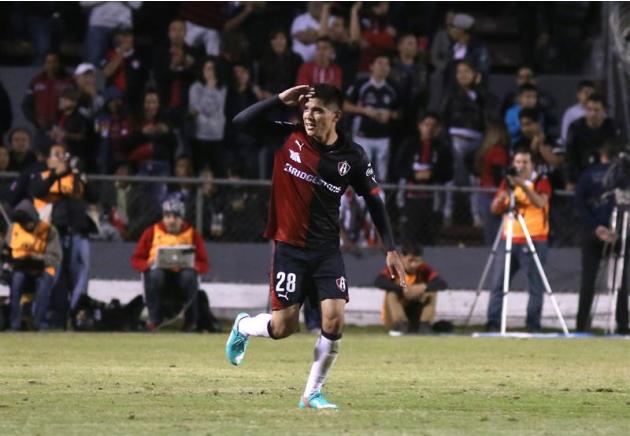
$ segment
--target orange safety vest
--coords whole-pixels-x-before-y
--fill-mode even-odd
[[[148,263],[152,264],[157,255],[157,251],[159,247],[164,247],[180,245],[194,245],[193,228],[192,226],[183,232],[178,234],[171,234],[162,229],[159,224],[155,223],[151,248],[149,254]]]
[[[44,254],[47,248],[50,226],[47,222],[40,221],[32,232],[29,232],[18,223],[14,223],[12,228],[10,246],[13,259],[22,259],[37,254]],[[55,267],[49,266],[44,270],[49,274],[54,276],[56,272]]]
[[[549,232],[549,201],[543,208],[539,208],[533,205],[525,192],[520,186],[516,186],[514,190],[516,207],[517,211],[522,215],[533,240],[546,240]],[[526,242],[525,234],[519,222],[515,218],[513,229],[513,237],[515,242],[522,243]],[[507,231],[507,224],[508,216],[504,215],[503,238],[505,238]],[[531,181],[526,181],[531,189],[535,189],[535,183]],[[509,200],[506,198],[505,206],[509,205]]]
[[[57,202],[62,196],[70,196],[81,197],[83,194],[84,188],[82,183],[77,181],[78,185],[75,193],[75,176],[72,172],[55,181],[51,186],[48,194],[44,199],[36,198],[34,200],[34,206],[38,212],[48,204]],[[41,173],[41,177],[45,179],[49,177],[52,172],[48,170]]]

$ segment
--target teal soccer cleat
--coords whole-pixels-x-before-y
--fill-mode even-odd
[[[225,347],[226,356],[229,362],[234,365],[237,366],[242,363],[248,343],[248,336],[239,332],[238,329],[238,323],[244,318],[249,317],[248,313],[239,313],[236,317]]]
[[[323,395],[319,391],[318,393],[313,394],[308,398],[303,397],[300,401],[298,405],[299,409],[305,409],[309,408],[316,409],[325,409],[338,410],[338,406],[327,401]]]

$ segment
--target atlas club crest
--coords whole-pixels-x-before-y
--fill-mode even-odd
[[[345,176],[350,170],[351,168],[350,164],[346,161],[343,161],[338,163],[338,171],[341,176]]]

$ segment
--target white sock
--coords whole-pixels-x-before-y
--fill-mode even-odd
[[[306,385],[303,396],[307,398],[321,390],[329,371],[332,367],[337,357],[340,340],[332,340],[320,335],[314,349],[314,359]]]
[[[267,313],[263,313],[253,317],[248,317],[244,318],[239,322],[238,327],[238,331],[245,334],[249,336],[270,337],[268,330],[268,325],[273,315]]]

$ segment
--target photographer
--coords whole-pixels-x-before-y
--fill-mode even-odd
[[[549,200],[551,196],[551,186],[546,176],[537,174],[534,170],[531,148],[520,148],[515,151],[513,159],[513,168],[510,168],[491,205],[492,212],[496,214],[504,214],[502,243],[495,262],[494,279],[488,307],[487,331],[499,331],[503,299],[503,284],[508,210],[510,202],[510,189],[514,195],[516,212],[522,215],[542,264],[546,261],[548,245],[547,241],[549,230]],[[522,266],[526,267],[530,295],[527,310],[526,323],[528,330],[535,332],[541,329],[540,319],[542,310],[544,286],[533,257],[526,243],[525,231],[516,219],[513,224],[512,253],[510,269],[511,279]]]
[[[40,330],[48,328],[46,316],[55,275],[61,259],[61,252],[59,236],[55,228],[47,223],[40,220],[32,203],[28,200],[23,200],[16,207],[13,216],[13,223],[9,230],[3,255],[5,262],[3,266],[3,274],[10,287],[10,329],[16,331],[21,329],[22,319],[21,308],[21,299],[27,290],[35,290],[36,296],[32,311],[35,327]]]
[[[51,306],[53,315],[51,321],[55,328],[65,328],[68,308],[68,294],[71,294],[70,311],[74,310],[81,294],[87,294],[88,282],[90,249],[87,236],[94,226],[87,214],[86,198],[92,201],[94,196],[86,182],[85,175],[80,172],[78,159],[70,156],[65,145],[57,144],[51,147],[47,163],[48,169],[39,174],[34,175],[31,186],[35,206],[41,218],[55,226],[59,232],[61,238],[63,251],[63,260],[53,292]]]
[[[605,191],[603,180],[610,167],[611,160],[617,155],[618,149],[614,144],[606,143],[599,149],[600,163],[591,165],[579,178],[575,191],[575,206],[583,226],[581,252],[581,281],[578,310],[576,324],[576,331],[585,332],[590,328],[591,321],[590,317],[595,288],[597,274],[605,245],[614,243],[616,239],[615,233],[609,228],[615,199],[611,195],[604,197]],[[628,334],[628,314],[627,275],[624,273],[616,307],[617,334]]]

